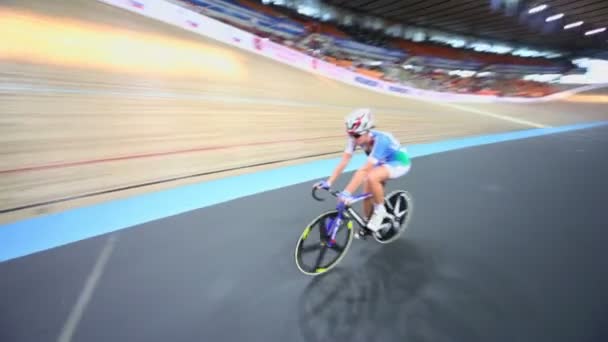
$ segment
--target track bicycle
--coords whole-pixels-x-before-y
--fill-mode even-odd
[[[308,275],[318,275],[326,272],[333,268],[343,259],[352,243],[353,237],[365,240],[370,235],[379,243],[387,244],[396,240],[405,230],[410,220],[413,207],[413,201],[409,192],[402,190],[395,190],[385,196],[384,203],[387,213],[381,225],[381,230],[388,229],[379,237],[366,227],[368,222],[351,206],[370,197],[372,193],[365,193],[358,195],[347,205],[341,202],[337,205],[336,209],[324,212],[310,222],[299,237],[295,251],[295,261],[300,271]],[[318,251],[317,257],[313,259],[313,265],[306,264],[304,256]],[[312,197],[320,202],[325,200],[317,195],[318,188],[313,188]],[[331,190],[326,190],[335,197],[339,196],[339,191]],[[330,262],[323,262],[329,251],[330,257]],[[355,233],[353,222],[357,223],[359,229]],[[344,237],[339,237],[340,233],[344,233]]]

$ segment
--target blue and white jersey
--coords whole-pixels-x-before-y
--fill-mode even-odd
[[[401,146],[400,142],[390,133],[381,131],[371,130],[370,134],[373,141],[373,145],[371,151],[366,151],[369,161],[377,165],[384,164],[397,164],[406,165],[410,163],[410,161],[405,148]],[[347,145],[344,152],[350,154],[354,153],[357,146],[354,137],[348,137]]]

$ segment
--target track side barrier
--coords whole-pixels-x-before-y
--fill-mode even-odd
[[[544,102],[558,100],[582,92],[607,87],[608,84],[590,85],[580,87],[537,98],[503,97],[491,95],[482,95],[447,93],[415,88],[369,77],[310,56],[301,52],[263,38],[169,2],[162,0],[98,0],[98,1],[176,26],[223,43],[267,57],[279,62],[313,73],[348,84],[380,93],[401,97],[414,98],[421,100],[455,102],[498,103],[527,103]]]

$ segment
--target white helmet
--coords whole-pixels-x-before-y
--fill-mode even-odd
[[[345,118],[345,122],[346,128],[348,134],[360,134],[370,130],[374,127],[373,117],[372,116],[371,109],[365,108],[361,108],[353,111]]]

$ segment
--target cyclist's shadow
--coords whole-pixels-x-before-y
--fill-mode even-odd
[[[429,252],[426,256],[422,249],[404,238],[387,245],[370,247],[377,250],[369,257],[358,257],[359,249],[350,250],[349,257],[355,259],[346,266],[338,266],[326,274],[314,278],[301,295],[299,305],[300,334],[308,342],[333,341],[364,341],[383,340],[380,336],[386,336],[387,332],[382,330],[387,327],[392,330],[389,335],[400,334],[391,327],[398,325],[400,308],[417,299],[417,293],[429,282],[434,266]]]

